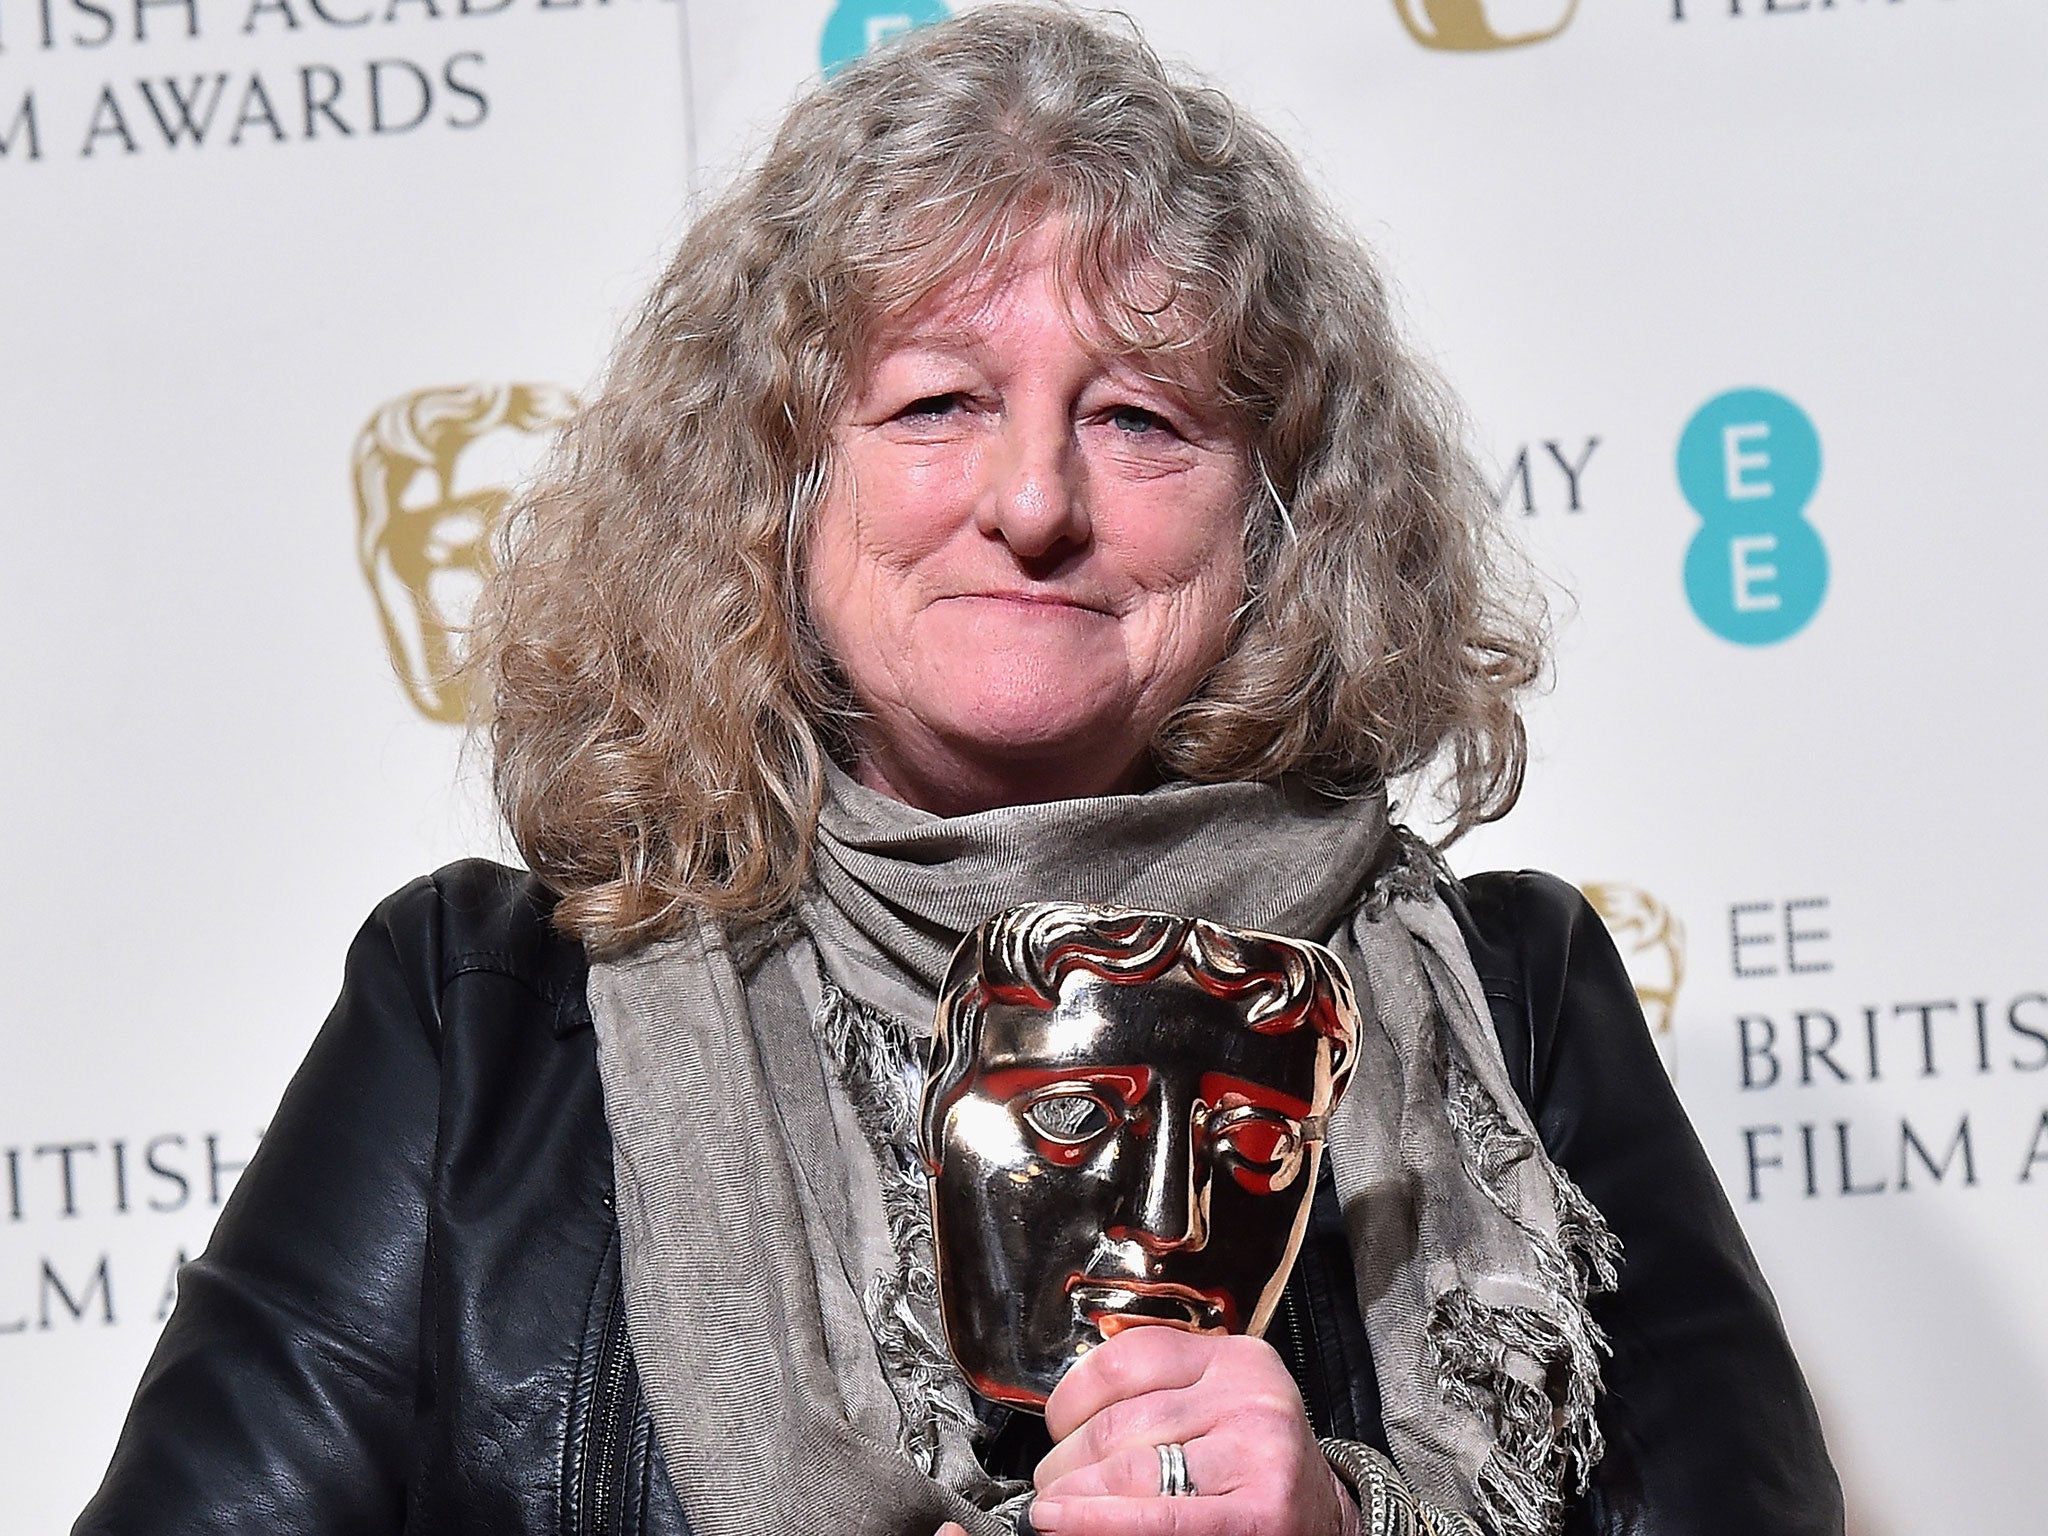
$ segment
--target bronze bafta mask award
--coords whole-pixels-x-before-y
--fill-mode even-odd
[[[1357,1017],[1349,982],[1336,958],[1320,946],[1166,914],[1062,903],[1017,907],[979,926],[958,948],[941,992],[919,1130],[930,1182],[942,1316],[954,1359],[981,1395],[1039,1411],[1065,1369],[1090,1349],[1132,1325],[1259,1334],[1271,1319],[1306,1228],[1328,1114],[1349,1075]]]

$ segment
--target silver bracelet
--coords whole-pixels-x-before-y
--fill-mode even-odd
[[[1470,1516],[1429,1503],[1416,1496],[1387,1456],[1372,1446],[1359,1442],[1331,1437],[1318,1442],[1327,1462],[1351,1493],[1361,1513],[1362,1536],[1486,1536]]]

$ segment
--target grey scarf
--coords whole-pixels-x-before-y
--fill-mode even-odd
[[[630,1335],[665,1459],[694,1529],[706,1536],[833,1530],[868,1536],[927,1536],[946,1518],[991,1536],[1009,1528],[999,1509],[1018,1491],[984,1474],[973,1454],[974,1413],[939,1348],[928,1261],[929,1233],[890,1148],[905,1144],[896,1057],[928,1026],[937,985],[958,938],[985,917],[1026,900],[1115,901],[1330,942],[1352,973],[1365,1022],[1352,1084],[1334,1116],[1328,1141],[1396,1463],[1423,1498],[1480,1516],[1503,1536],[1548,1536],[1603,1449],[1593,1415],[1602,1341],[1584,1306],[1587,1289],[1612,1285],[1616,1249],[1597,1212],[1545,1155],[1506,1074],[1471,962],[1423,848],[1389,825],[1383,799],[1326,800],[1292,785],[1170,786],[1142,795],[1008,808],[948,821],[918,812],[835,777],[819,830],[815,876],[793,924],[733,943],[713,924],[592,970],[589,990],[614,1153]]]

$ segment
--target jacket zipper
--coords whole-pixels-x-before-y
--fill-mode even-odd
[[[626,1433],[620,1422],[624,1383],[633,1362],[624,1338],[622,1295],[615,1293],[608,1308],[600,1349],[596,1388],[587,1423],[584,1462],[583,1532],[588,1536],[610,1536],[615,1524],[614,1509],[621,1443]]]
[[[1289,1286],[1288,1305],[1284,1308],[1285,1330],[1291,1358],[1299,1363],[1300,1382],[1311,1424],[1318,1435],[1329,1435],[1337,1406],[1329,1398],[1327,1377],[1311,1315],[1306,1278],[1298,1269]]]

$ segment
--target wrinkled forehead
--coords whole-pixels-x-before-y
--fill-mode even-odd
[[[850,342],[850,363],[856,380],[887,352],[925,338],[970,335],[999,311],[1011,289],[1027,274],[1048,269],[1075,336],[1088,349],[1124,362],[1196,401],[1220,400],[1224,392],[1205,299],[1171,276],[1162,262],[1145,251],[1119,251],[1060,218],[1000,214],[981,232],[951,230],[947,239],[902,236],[903,251],[878,261],[869,275],[866,314]]]
[[[1267,1087],[1305,1101],[1314,1099],[1318,1075],[1328,1059],[1328,1040],[1310,1026],[1268,1035],[1249,1028],[1243,1000],[1217,997],[1178,971],[1144,984],[1119,983],[1085,973],[1067,976],[1053,1007],[996,1002],[984,1006],[975,1063],[978,1076],[1004,1071],[1099,1066],[1141,1066],[1176,1077],[1226,1076]]]

